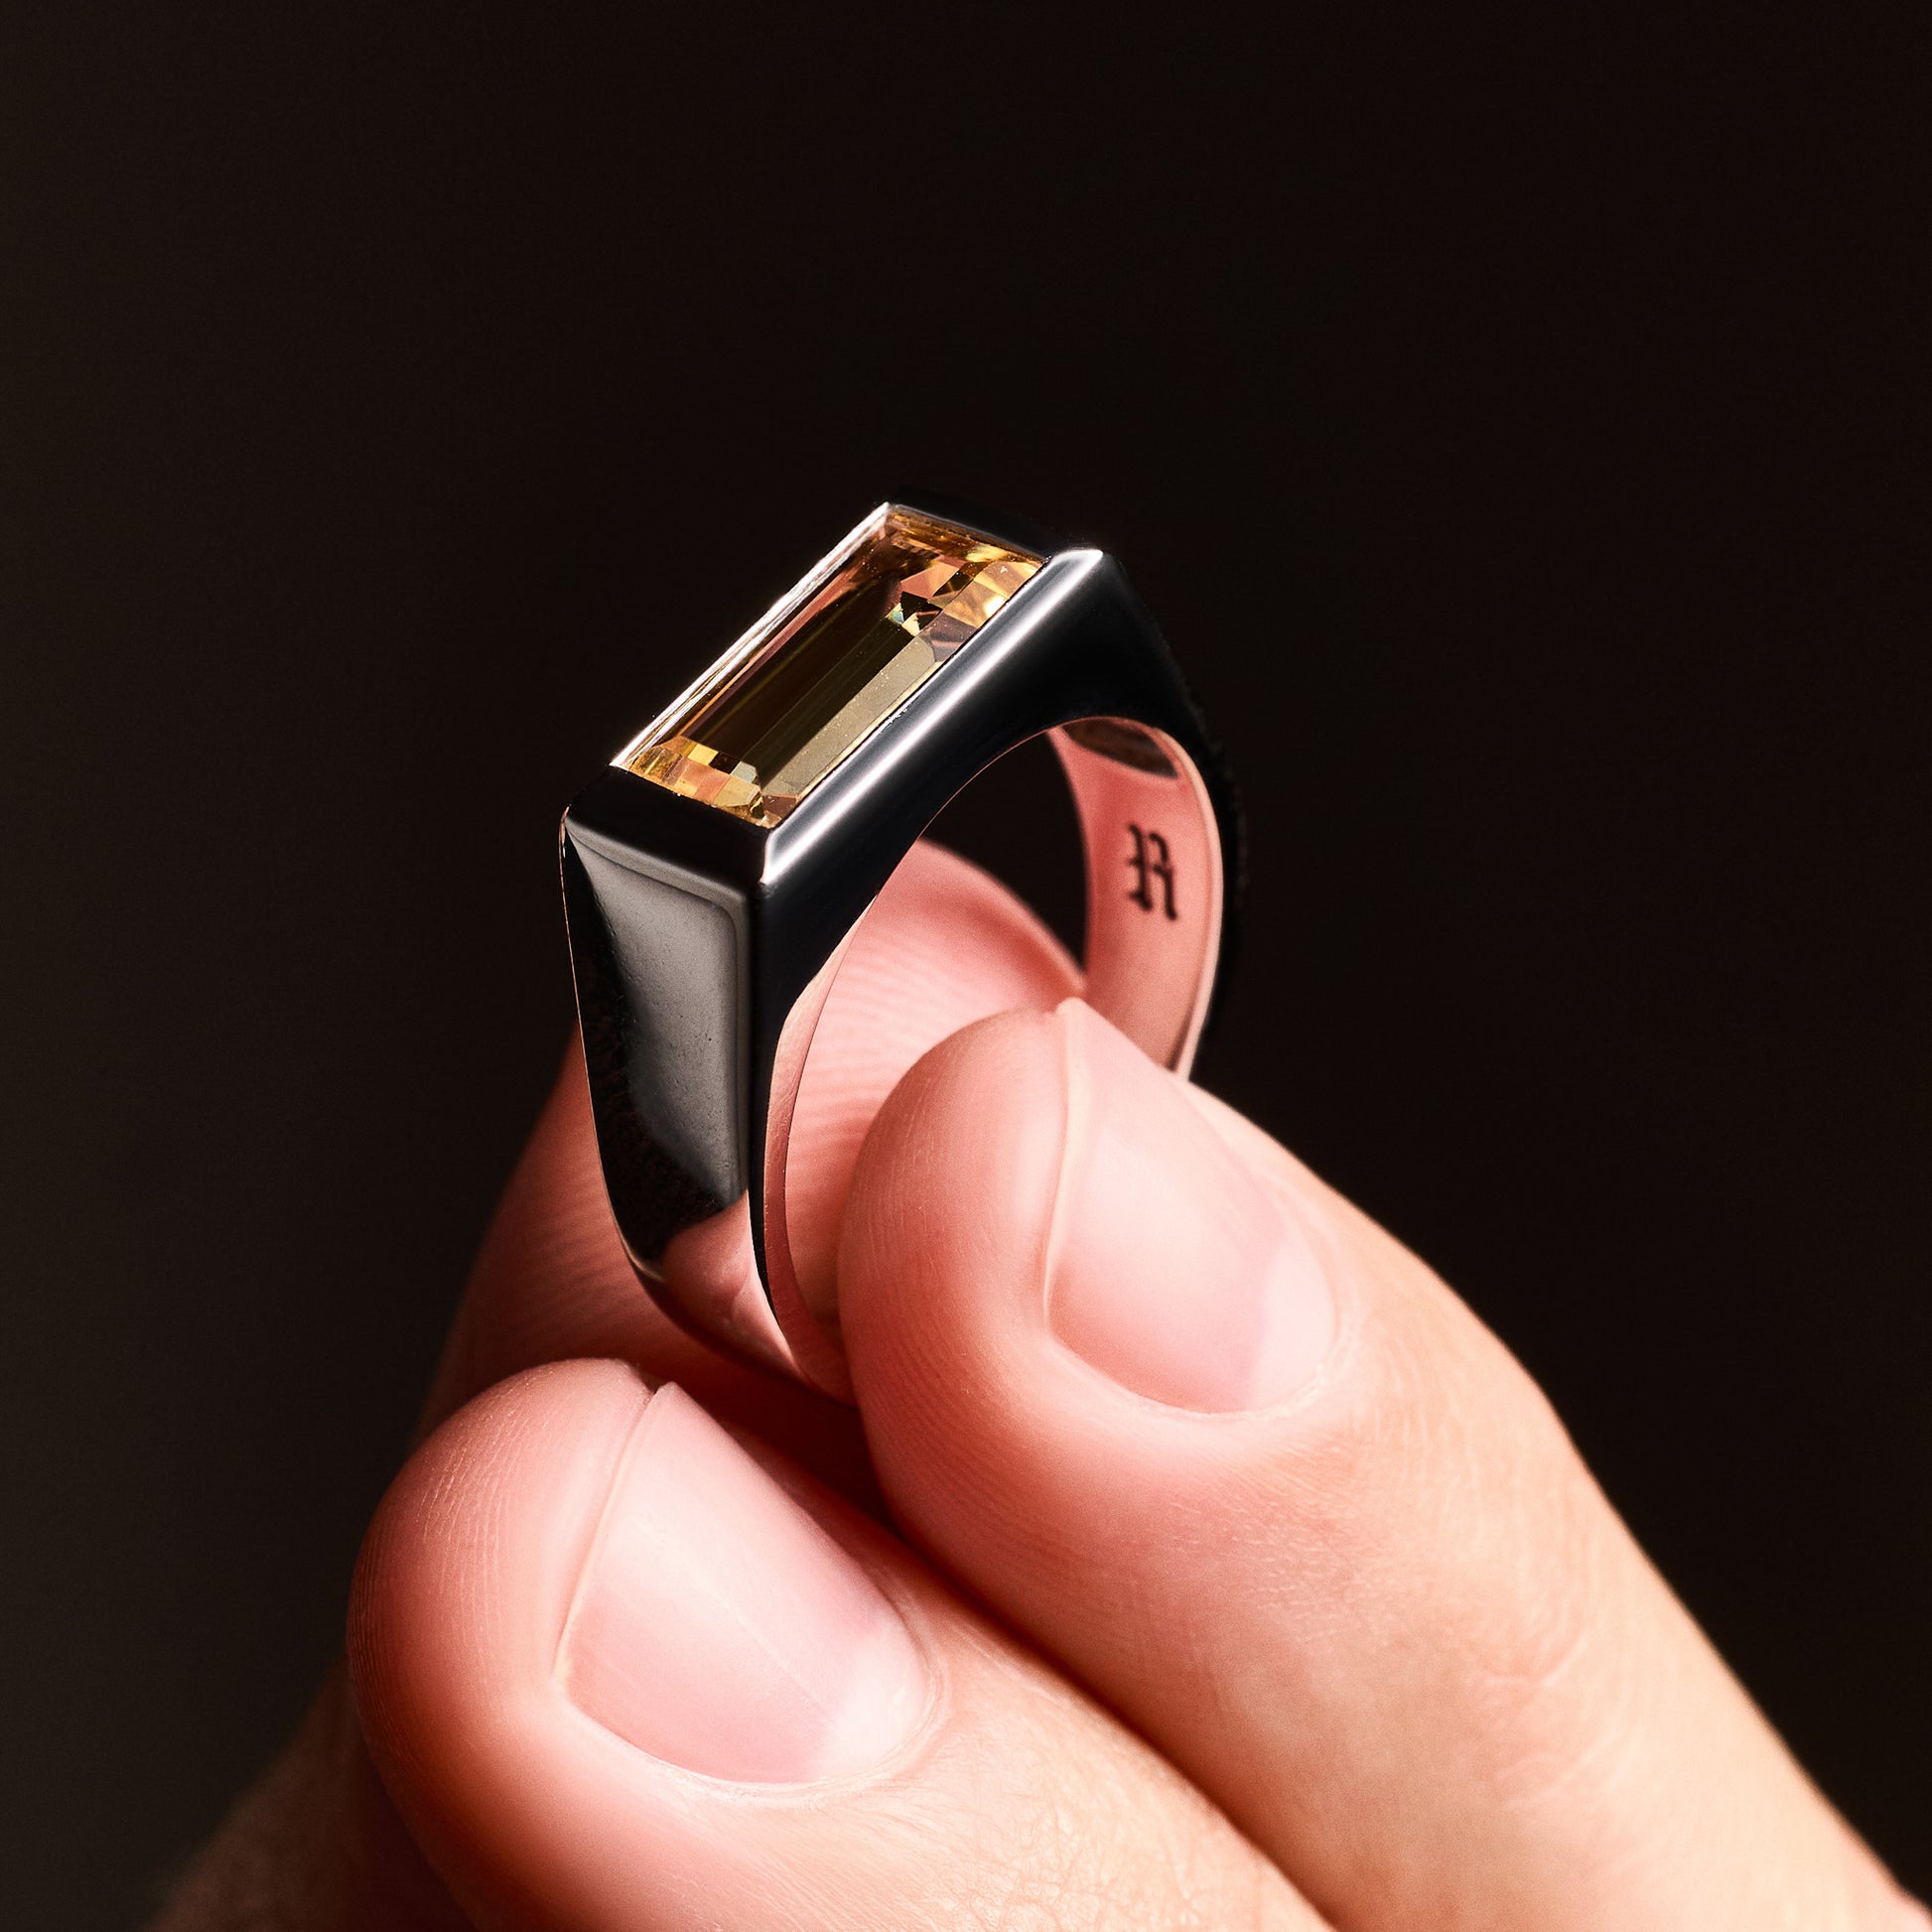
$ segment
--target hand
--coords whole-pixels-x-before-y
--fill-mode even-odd
[[[1077,974],[1022,908],[958,859],[922,848],[869,916],[832,998],[803,1095],[790,1200],[801,1269],[835,1275],[860,1414],[721,1362],[658,1315],[623,1263],[602,1194],[579,1064],[568,1064],[485,1241],[417,1448],[376,1515],[355,1579],[346,1673],[327,1685],[296,1743],[223,1827],[159,1924],[169,1932],[576,1928],[588,1932],[958,1927],[1616,1928],[1927,1928],[1803,1775],[1616,1520],[1523,1370],[1426,1268],[1253,1127],[1153,1065],[1075,1000]]]

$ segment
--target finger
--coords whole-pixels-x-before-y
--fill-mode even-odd
[[[1903,1908],[1872,1861],[1802,1776],[1622,1529],[1535,1389],[1503,1349],[1423,1266],[1246,1123],[1151,1064],[1076,1001],[1055,1014],[996,1018],[945,1043],[911,1072],[874,1124],[848,1205],[840,1278],[844,1325],[877,1469],[908,1531],[1184,1768],[1340,1924],[1379,1928],[1877,1926]]]
[[[528,1365],[583,1355],[619,1355],[695,1391],[707,1405],[779,1445],[841,1492],[883,1515],[854,1412],[785,1382],[733,1365],[673,1325],[640,1289],[618,1240],[599,1169],[581,1052],[576,1040],[484,1240],[426,1409],[426,1430],[479,1391]],[[1009,1005],[1049,1006],[1077,983],[1077,971],[1038,921],[997,884],[940,847],[918,846],[862,923],[827,1006],[800,1105],[791,1214],[817,1269],[828,1267],[841,1202],[866,1125],[898,1075],[949,1030]],[[184,1932],[260,1920],[382,1927],[436,1924],[435,1891],[365,1760],[356,1726],[333,1679],[301,1731],[258,1787],[246,1795],[184,1878],[164,1922]]]
[[[613,1356],[635,1362],[655,1379],[676,1379],[722,1415],[759,1432],[855,1498],[872,1493],[858,1427],[850,1411],[776,1379],[733,1365],[678,1328],[643,1293],[622,1252],[602,1182],[580,1046],[574,1040],[561,1075],[483,1242],[427,1410],[432,1424],[495,1381],[529,1365],[581,1356]],[[787,1197],[797,1265],[814,1287],[831,1271],[840,1211],[866,1129],[897,1078],[934,1043],[968,1022],[1013,1007],[1048,1008],[1078,986],[1079,973],[1045,926],[1004,887],[944,848],[922,843],[913,850],[862,922],[833,987],[808,1061],[794,1128]]]
[[[654,1393],[621,1364],[574,1362],[538,1369],[493,1388],[445,1425],[416,1454],[381,1507],[359,1565],[350,1621],[350,1669],[364,1726],[388,1785],[445,1882],[484,1932],[570,1926],[577,1932],[1100,1925],[1313,1928],[1318,1922],[1270,1864],[1158,1755],[954,1597],[896,1541],[780,1463],[755,1459],[674,1385]]]

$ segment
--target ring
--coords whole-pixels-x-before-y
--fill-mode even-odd
[[[947,801],[1009,751],[1045,734],[1065,774],[1081,826],[1087,884],[1084,999],[1156,1060],[1184,1075],[1190,1067],[1232,928],[1241,834],[1231,783],[1162,637],[1111,556],[919,494],[882,503],[573,800],[561,824],[561,864],[572,964],[600,1158],[616,1223],[636,1274],[673,1319],[726,1350],[850,1400],[835,1307],[801,1289],[786,1233],[785,1176],[793,1114],[811,1038],[846,946],[867,908]]]

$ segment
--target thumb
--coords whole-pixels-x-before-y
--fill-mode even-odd
[[[959,1598],[897,1541],[765,1449],[740,1444],[673,1383],[653,1389],[620,1363],[579,1361],[542,1366],[497,1385],[453,1417],[413,1456],[379,1510],[358,1569],[348,1631],[353,1694],[377,1764],[413,1833],[452,1893],[483,1932],[696,1932],[1058,1923],[1057,1898],[1084,1924],[1103,1898],[1133,1925],[1227,1923],[1318,1932],[1315,1916],[1229,1823],[1146,1744]],[[1043,1902],[1008,1916],[1014,1898]]]

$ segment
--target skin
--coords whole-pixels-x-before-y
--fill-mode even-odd
[[[1931,1926],[1806,1779],[1614,1516],[1528,1376],[1430,1270],[1248,1123],[1143,1060],[1076,1003],[1077,972],[1024,909],[949,854],[921,852],[868,917],[826,1014],[801,1105],[792,1211],[801,1257],[835,1284],[860,1406],[856,1413],[723,1361],[670,1325],[636,1287],[609,1222],[574,1049],[490,1228],[411,1454],[373,1522],[355,1579],[345,1669],[330,1679],[285,1756],[238,1805],[157,1922],[167,1932],[364,1932],[951,1927],[1508,1928],[1920,1928]],[[876,1760],[815,1784],[699,1776],[637,1746],[573,1703],[558,1644],[641,1423],[666,1381],[731,1429],[813,1543],[880,1591],[921,1661],[919,1717]],[[1293,1318],[1261,1370],[1212,1354],[1277,1276]],[[645,1671],[671,1639],[644,1620],[625,1637]],[[732,1563],[758,1563],[758,1529],[729,1542]]]

